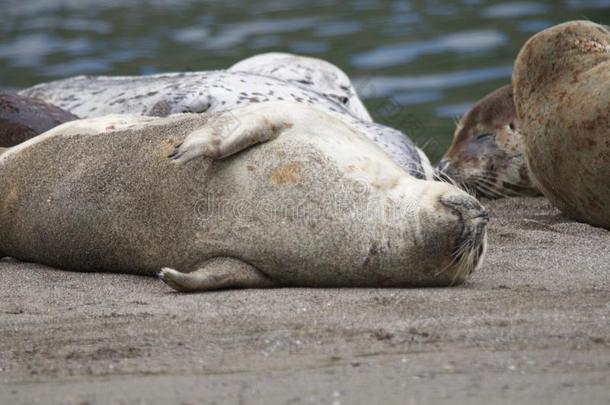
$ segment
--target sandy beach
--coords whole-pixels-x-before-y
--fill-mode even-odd
[[[440,289],[303,289],[239,290],[187,295],[175,293],[157,279],[124,275],[65,272],[4,259],[0,267],[0,404],[58,403],[77,404],[117,403],[204,403],[293,404],[318,403],[339,404],[500,403],[607,404],[610,400],[610,232],[568,220],[541,198],[486,202],[492,213],[488,256],[482,269],[464,286]]]

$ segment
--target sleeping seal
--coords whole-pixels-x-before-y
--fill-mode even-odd
[[[523,47],[516,61],[513,76],[517,114],[523,130],[528,165],[542,192],[556,207],[575,220],[610,229],[610,32],[608,27],[585,21],[574,21],[552,27],[533,36]]]
[[[522,138],[514,106],[512,85],[506,85],[489,94],[467,112],[457,125],[451,146],[437,166],[440,177],[447,177],[473,191],[480,196],[490,198],[497,198],[513,196],[533,196],[540,195],[530,176],[526,161]]]
[[[370,115],[362,116],[362,109],[352,110],[358,104],[354,102],[355,91],[350,99],[351,110],[331,96],[328,97],[310,88],[329,89],[324,83],[313,82],[314,78],[303,72],[308,84],[299,83],[292,78],[290,69],[283,69],[287,81],[261,74],[239,71],[213,71],[163,74],[148,76],[81,76],[38,85],[22,91],[23,95],[34,96],[55,104],[83,118],[88,118],[113,114],[133,114],[151,116],[165,116],[176,113],[197,113],[226,111],[253,103],[287,100],[310,105],[323,110],[356,128],[378,144],[402,167],[415,177],[432,179],[433,169],[426,155],[402,132],[386,126],[370,122]],[[307,66],[307,59],[300,58],[302,65]],[[245,68],[253,69],[252,63],[248,63]]]
[[[0,155],[0,255],[76,271],[104,271],[158,275],[169,285],[184,292],[232,287],[329,286],[441,286],[460,283],[478,267],[485,249],[487,213],[477,200],[450,184],[416,179],[406,173],[365,136],[331,115],[304,104],[285,102],[255,104],[220,114],[182,114],[163,118],[128,116],[113,116],[69,122]]]
[[[366,122],[372,122],[371,116],[357,94],[348,76],[335,65],[320,59],[285,53],[264,53],[243,60],[231,66],[228,70],[169,73],[146,76],[107,77],[99,76],[82,76],[38,85],[20,92],[25,95],[34,95],[50,102],[54,102],[83,118],[87,118],[117,113],[135,113],[143,115],[165,116],[174,113],[214,111],[222,107],[231,108],[251,102],[277,101],[283,99],[309,103],[313,92],[316,96],[311,101],[320,102],[320,96],[329,101],[334,108],[348,112]],[[270,80],[252,80],[252,75],[265,78]],[[108,89],[99,85],[102,78]],[[74,91],[74,87],[80,88],[84,93]],[[107,101],[110,105],[99,105]],[[242,75],[232,73],[247,73]]]

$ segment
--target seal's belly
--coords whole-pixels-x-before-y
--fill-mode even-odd
[[[219,161],[200,158],[178,166],[167,157],[189,132],[205,123],[205,117],[195,116],[167,126],[146,126],[141,130],[114,131],[93,135],[74,135],[45,139],[0,160],[0,249],[2,254],[72,270],[154,274],[165,266],[188,272],[211,257],[230,256],[248,262],[281,283],[305,285],[379,285],[379,261],[388,246],[400,237],[399,227],[381,226],[380,219],[370,213],[371,194],[361,184],[345,174],[336,159],[315,143],[334,142],[323,136],[317,138],[303,132],[284,136]],[[381,151],[364,149],[367,153],[357,161],[368,166]],[[403,173],[387,159],[388,165],[378,169],[388,177],[390,172]],[[383,279],[391,278],[392,274],[386,271]]]

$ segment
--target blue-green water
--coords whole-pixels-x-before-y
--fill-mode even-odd
[[[524,41],[535,32],[554,24],[573,19],[589,19],[606,24],[610,23],[610,0],[515,1],[507,2],[476,0],[424,0],[401,1],[377,0],[247,0],[200,1],[188,0],[0,0],[0,88],[19,88],[54,79],[81,74],[146,74],[165,71],[218,69],[226,67],[242,58],[258,53],[272,51],[287,51],[325,58],[343,68],[355,81],[375,119],[404,130],[424,148],[433,160],[438,158],[449,144],[455,120],[483,95],[509,81],[513,60]]]

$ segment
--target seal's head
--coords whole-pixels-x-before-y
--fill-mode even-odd
[[[448,178],[484,197],[495,198],[508,196],[535,195],[539,194],[530,177],[523,150],[522,137],[516,117],[512,86],[506,85],[486,96],[461,119],[455,131],[452,144],[436,168],[441,178]]]
[[[489,213],[476,198],[448,183],[427,181],[425,187],[425,192],[421,197],[417,223],[420,229],[427,230],[419,235],[421,239],[417,241],[417,245],[428,254],[428,260],[420,262],[422,267],[428,264],[433,264],[430,285],[454,285],[462,283],[481,266],[487,247],[487,227],[489,220]]]
[[[515,82],[515,98],[521,99],[535,97],[546,90],[547,86],[556,87],[561,82],[578,81],[578,76],[593,69],[598,65],[610,59],[610,32],[609,27],[588,21],[572,21],[551,27],[535,35],[526,42],[516,60],[513,76]],[[519,116],[519,104],[516,110]]]
[[[348,76],[339,68],[333,64],[317,58],[308,57],[286,53],[264,53],[243,60],[230,67],[228,71],[239,71],[269,76],[291,83],[306,90],[315,91],[333,100],[362,120],[372,122],[372,119],[366,108],[358,96],[356,91]]]

